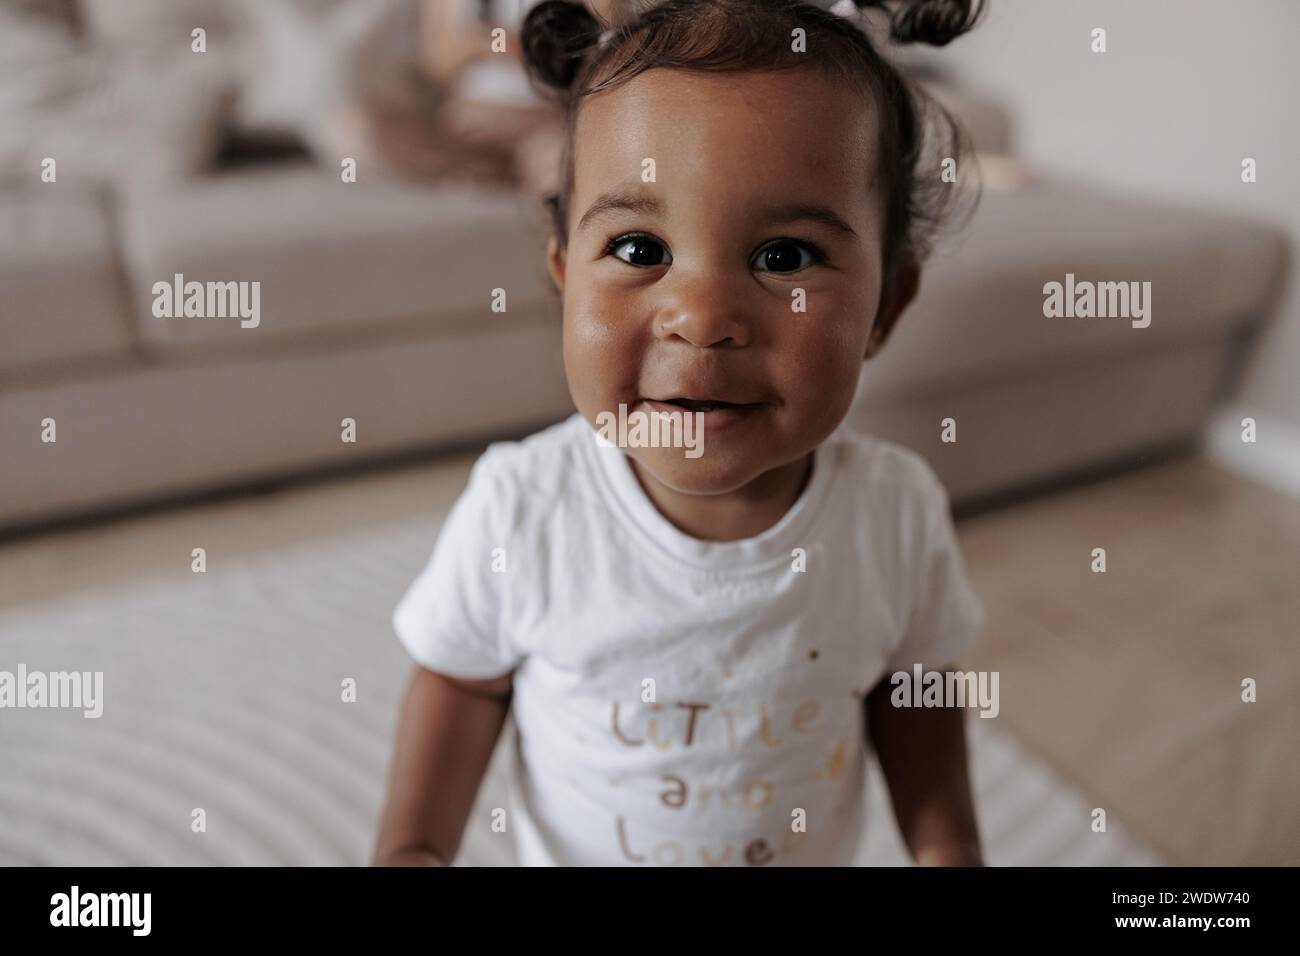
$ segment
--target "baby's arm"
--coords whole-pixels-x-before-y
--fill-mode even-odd
[[[389,778],[389,790],[373,860],[375,865],[449,865],[457,853],[463,832],[509,708],[512,686],[511,674],[488,680],[457,679],[417,666],[404,695]]]
[[[968,773],[965,737],[965,710],[956,707],[904,708],[891,706],[891,683],[887,676],[873,689],[867,700],[868,730],[886,780],[899,829],[915,862],[921,865],[983,865]]]

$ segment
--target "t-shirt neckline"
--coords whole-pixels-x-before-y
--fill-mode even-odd
[[[622,448],[597,441],[597,432],[579,413],[575,413],[576,425],[594,457],[605,490],[612,500],[614,511],[642,537],[647,539],[656,547],[689,564],[715,569],[735,569],[791,560],[793,548],[808,545],[808,535],[833,485],[839,429],[813,451],[812,472],[798,498],[777,522],[757,535],[733,541],[706,541],[683,532],[662,515],[643,488],[634,471],[631,459]]]

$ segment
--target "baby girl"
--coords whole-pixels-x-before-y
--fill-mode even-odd
[[[425,566],[394,611],[394,629],[417,665],[403,704],[375,863],[449,865],[469,825],[513,842],[524,865],[840,865],[854,862],[867,825],[865,790],[869,746],[878,757],[901,837],[917,864],[981,865],[961,709],[894,706],[891,674],[948,670],[979,634],[985,613],[967,581],[943,486],[918,454],[844,425],[865,360],[874,360],[916,292],[929,241],[956,187],[941,178],[942,157],[963,157],[961,132],[907,83],[873,46],[855,8],[847,16],[801,0],[666,0],[607,29],[582,4],[547,0],[530,10],[520,33],[531,78],[560,95],[568,130],[546,261],[563,301],[563,352],[575,415],[522,441],[494,443],[478,461]],[[863,3],[887,8],[893,41],[943,44],[971,28],[981,8],[970,0]],[[702,454],[598,431],[597,422],[617,414],[692,418],[701,428]],[[510,805],[469,818],[489,759],[511,708],[516,729],[509,753]]]

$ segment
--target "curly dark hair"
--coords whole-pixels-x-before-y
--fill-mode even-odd
[[[545,199],[560,246],[565,245],[573,180],[573,137],[577,115],[584,97],[617,87],[652,67],[718,73],[818,68],[873,97],[880,114],[880,174],[886,199],[882,265],[887,279],[905,258],[924,261],[941,226],[952,217],[961,192],[939,178],[940,161],[948,156],[961,163],[972,152],[969,136],[952,115],[884,58],[858,23],[802,0],[627,0],[629,13],[616,25],[605,25],[580,2],[545,0],[530,10],[521,29],[524,63],[534,87],[543,95],[559,99],[567,119],[560,192]],[[891,41],[942,46],[973,28],[984,10],[984,0],[852,0],[860,10],[875,8],[888,14]],[[790,37],[801,28],[810,54],[793,50]],[[978,187],[968,193],[970,213],[978,200]]]

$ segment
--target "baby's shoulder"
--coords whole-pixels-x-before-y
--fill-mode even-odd
[[[875,525],[884,520],[925,528],[949,509],[948,491],[928,460],[913,449],[874,435],[844,430],[839,435],[840,460],[854,509],[871,517]]]
[[[498,505],[516,512],[517,518],[526,513],[536,514],[539,508],[559,500],[581,470],[580,443],[590,430],[583,419],[576,414],[521,439],[493,441],[474,465],[467,491],[492,496]]]
[[[837,433],[843,469],[850,474],[853,486],[872,501],[903,498],[924,502],[946,498],[946,491],[930,463],[919,453],[905,446],[883,438],[865,433],[845,429]]]
[[[915,568],[924,550],[951,513],[947,492],[930,463],[916,451],[891,441],[871,435],[855,433],[845,437],[840,445],[846,480],[848,505],[852,512],[842,523],[849,533],[864,534],[872,550],[889,556],[890,563],[899,567]]]

